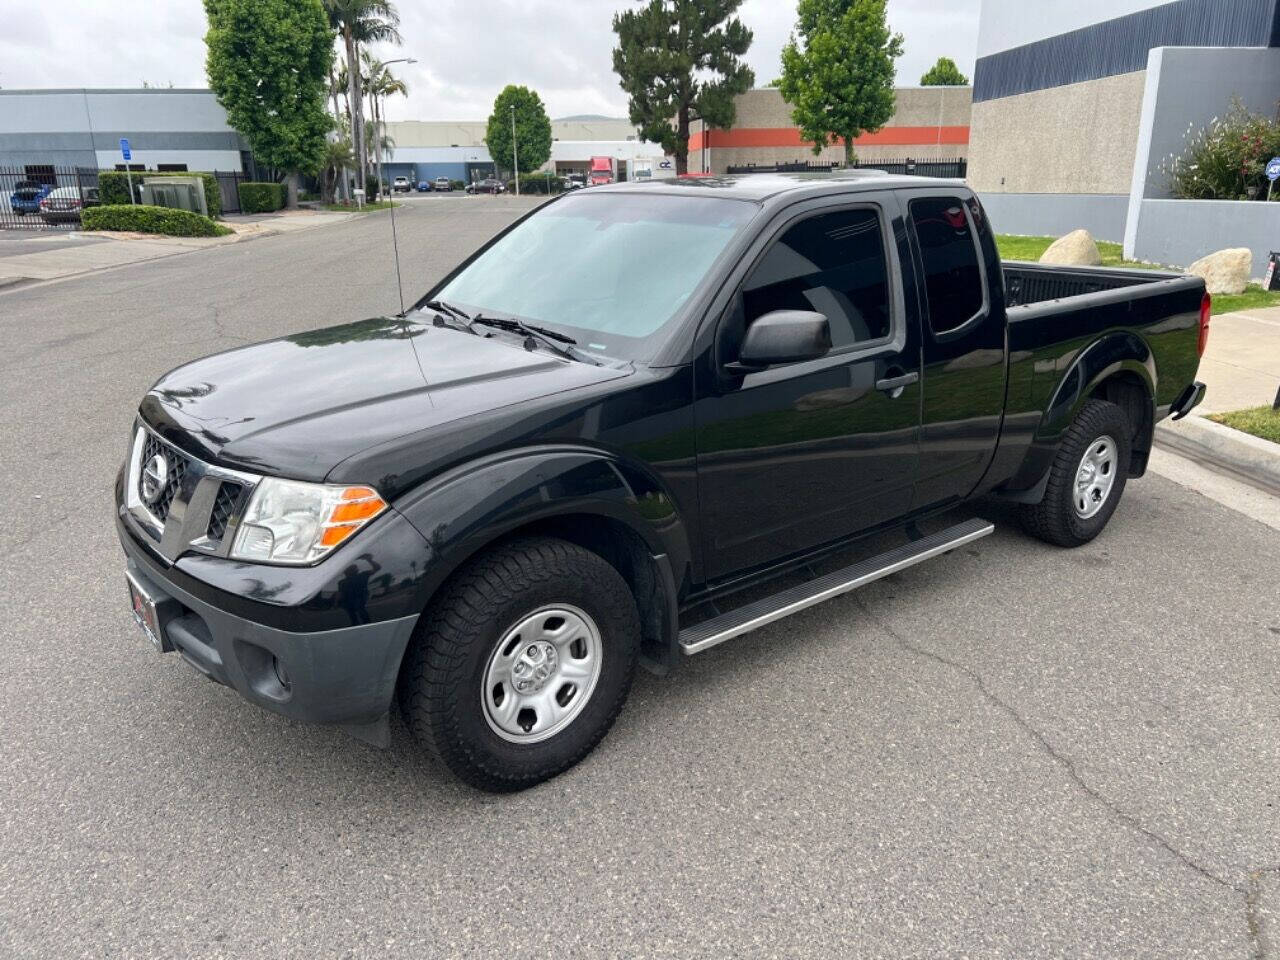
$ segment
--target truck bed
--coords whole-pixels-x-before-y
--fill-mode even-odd
[[[1157,282],[1177,278],[1178,274],[1164,271],[1122,268],[1053,266],[1030,262],[1006,261],[1004,267],[1007,307],[1016,307]]]

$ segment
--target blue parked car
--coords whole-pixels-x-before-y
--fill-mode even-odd
[[[36,214],[40,213],[40,203],[53,190],[52,186],[31,180],[20,180],[16,184],[10,199],[10,207],[16,215]]]
[[[432,192],[432,184],[428,181],[417,181],[416,188],[417,192]]]

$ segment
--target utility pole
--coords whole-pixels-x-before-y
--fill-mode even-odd
[[[520,190],[518,160],[518,148],[516,140],[516,130],[515,107],[512,103],[511,108],[512,131],[513,141],[513,163],[515,170],[515,192],[518,197],[520,194]]]

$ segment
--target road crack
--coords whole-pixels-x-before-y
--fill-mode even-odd
[[[910,653],[956,671],[968,679],[985,699],[1012,720],[1036,745],[1048,757],[1061,768],[1078,789],[1105,809],[1113,820],[1135,831],[1203,878],[1243,896],[1248,906],[1251,891],[1256,883],[1245,889],[1217,874],[1176,847],[1168,840],[1119,807],[1086,781],[1071,759],[1057,750],[1043,734],[1030,723],[1010,704],[992,690],[981,675],[965,665],[910,642],[870,609],[862,599],[855,596],[853,601],[866,615],[901,647]]]

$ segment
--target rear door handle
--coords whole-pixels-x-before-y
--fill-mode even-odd
[[[875,386],[877,390],[888,393],[894,398],[900,396],[904,388],[919,382],[919,372],[910,372],[894,377],[877,380]]]

